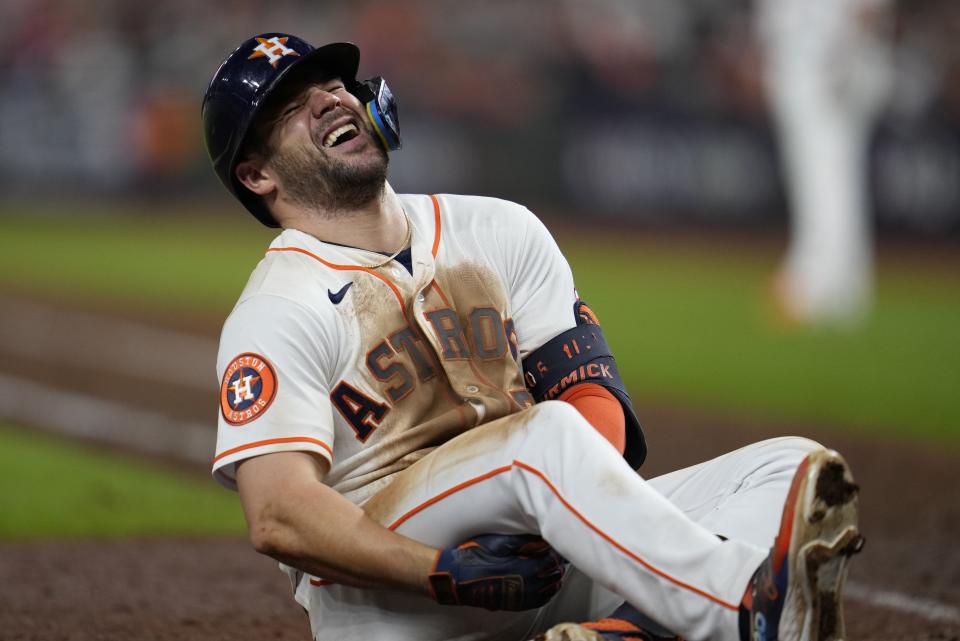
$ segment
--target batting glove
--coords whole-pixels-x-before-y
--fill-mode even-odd
[[[525,610],[539,607],[547,603],[559,590],[561,586],[565,561],[541,538],[531,535],[507,535],[489,534],[479,536],[456,547],[441,550],[429,579],[432,595],[438,603],[446,605],[465,605],[485,608],[489,610]]]

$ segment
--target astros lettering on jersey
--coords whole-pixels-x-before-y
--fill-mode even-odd
[[[376,271],[363,266],[379,263],[380,254],[323,242],[297,230],[285,230],[271,245],[223,327],[218,362],[221,384],[221,410],[214,470],[217,480],[235,489],[234,465],[245,458],[285,450],[311,451],[331,462],[325,482],[354,502],[361,503],[399,472],[457,434],[533,404],[522,377],[521,360],[531,351],[575,324],[572,312],[576,297],[570,268],[544,226],[524,207],[505,201],[482,197],[399,195],[412,226],[412,275],[396,260]]]

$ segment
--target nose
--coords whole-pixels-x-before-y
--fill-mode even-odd
[[[308,102],[312,114],[315,118],[319,118],[329,111],[341,105],[341,101],[339,97],[318,87],[314,87],[310,91]]]

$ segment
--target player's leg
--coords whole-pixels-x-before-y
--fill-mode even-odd
[[[496,477],[508,470],[512,460],[508,453],[509,444],[539,412],[536,408],[477,427],[446,443],[391,479],[390,483],[362,505],[368,516],[394,531],[436,547],[449,547],[486,533],[519,534],[536,533],[537,529],[519,512],[515,498],[496,484]],[[538,611],[514,612],[492,612],[477,608],[440,605],[422,596],[398,592],[365,590],[327,583],[315,577],[303,577],[297,590],[297,599],[308,611],[314,636],[317,641],[342,641],[346,639],[389,639],[393,641],[519,641],[527,638],[536,627]]]
[[[777,283],[778,302],[788,317],[803,322],[857,322],[869,305],[872,286],[872,248],[867,191],[867,143],[871,126],[889,89],[889,46],[885,41],[886,21],[879,16],[883,0],[764,0],[758,4],[761,33],[765,48],[767,86],[780,146],[791,216],[790,246]]]
[[[650,481],[678,501],[688,514],[718,532],[726,531],[737,537],[773,547],[751,582],[751,591],[745,596],[741,616],[742,635],[765,629],[764,638],[798,641],[833,641],[844,637],[842,590],[848,558],[859,550],[863,541],[857,526],[857,488],[843,457],[809,440],[790,437],[761,442],[707,462]],[[601,612],[612,617],[594,628],[604,630],[603,639],[670,637],[670,632],[652,629],[635,607],[625,604],[614,613],[612,608]],[[586,627],[558,625],[547,633],[545,641],[586,641],[599,638]],[[637,634],[639,627],[653,634]]]
[[[746,541],[763,548],[769,548],[777,532],[783,504],[797,468],[808,454],[823,447],[817,442],[802,437],[780,437],[766,440],[746,446],[702,463],[650,479],[649,483],[688,516],[715,534],[726,538]]]
[[[784,501],[798,466],[809,453],[823,447],[814,441],[799,437],[782,437],[755,443],[707,461],[660,476],[649,479],[649,484],[666,497],[690,518],[719,536],[746,541],[765,549],[771,546],[778,529]],[[547,614],[544,618],[548,625],[565,621],[593,621],[610,615],[624,602],[620,596],[596,583],[573,567],[561,591],[546,608]],[[644,622],[643,628],[667,635],[667,631]]]
[[[866,133],[834,107],[812,99],[807,107],[791,107],[796,113],[780,113],[778,122],[791,205],[791,242],[778,286],[786,309],[796,320],[818,322],[857,321],[869,304],[872,277],[870,233],[866,197]]]
[[[515,497],[499,482],[513,463],[511,452],[531,423],[546,428],[547,413],[538,407],[477,427],[444,444],[410,467],[394,476],[389,484],[361,506],[371,518],[397,532],[436,547],[449,547],[486,533],[523,534],[539,532],[535,524],[520,511]],[[538,629],[539,611],[513,612],[491,612],[478,608],[439,605],[421,596],[397,592],[362,590],[328,583],[313,577],[303,577],[297,589],[297,599],[308,611],[314,636],[317,641],[339,641],[359,638],[422,641],[523,641]]]
[[[555,549],[601,584],[657,613],[659,619],[690,638],[736,639],[737,609],[748,580],[767,553],[764,549],[738,541],[724,542],[686,516],[626,465],[621,456],[568,404],[548,401],[518,415],[477,428],[442,446],[397,476],[393,483],[363,506],[372,516],[400,533],[436,546],[451,545],[483,532],[540,533]],[[435,637],[426,632],[417,638],[469,638],[469,631],[456,628]],[[341,592],[340,602],[353,598],[344,587],[313,596],[322,600]],[[465,608],[452,615],[454,628],[474,615]],[[484,629],[496,631],[502,619],[500,614]],[[400,611],[418,611],[408,599]],[[431,614],[445,617],[434,606]],[[402,638],[392,626],[393,638]],[[432,604],[424,603],[422,609],[430,610]]]

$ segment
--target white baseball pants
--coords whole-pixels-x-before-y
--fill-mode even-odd
[[[356,589],[304,577],[297,590],[297,600],[308,610],[314,637],[319,641],[371,640],[452,641],[523,641],[561,621],[580,621],[603,617],[625,599],[665,627],[691,641],[703,639],[736,640],[738,607],[749,578],[765,557],[776,533],[784,500],[797,465],[818,444],[803,438],[780,438],[757,443],[712,460],[647,481],[630,468],[615,449],[567,402],[550,401],[476,428],[448,442],[396,476],[392,483],[363,505],[369,516],[399,533],[436,547],[448,547],[485,533],[538,533],[571,563],[562,591],[545,608],[523,612],[491,612],[476,608],[437,605],[423,596],[399,592]]]

